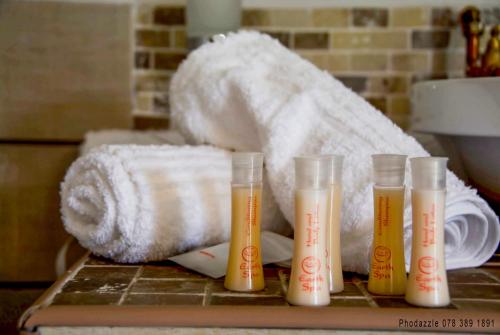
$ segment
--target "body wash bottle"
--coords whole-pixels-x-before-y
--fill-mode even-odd
[[[231,221],[231,233],[230,248],[226,275],[224,285],[228,290],[246,292],[263,290],[265,286],[261,256],[260,237],[261,211],[263,153],[234,153],[232,158]]]
[[[412,184],[412,226],[413,230],[412,243],[412,254],[408,286],[405,299],[408,303],[419,306],[430,307],[447,306],[450,302],[446,271],[444,248],[444,220],[446,185],[446,168],[447,158],[435,157],[422,157],[411,159]]]
[[[378,154],[373,156],[374,185],[373,189],[374,199],[374,231],[371,260],[368,284],[368,290],[372,293],[382,295],[404,295],[406,286],[406,275],[404,251],[403,226],[404,192],[404,184],[406,155]]]
[[[323,306],[330,304],[330,300],[326,254],[326,228],[328,220],[329,196],[329,173],[330,161],[328,157],[323,156],[295,157],[295,215],[294,248],[290,281],[287,294],[287,300],[290,304],[306,306]]]
[[[329,289],[331,293],[337,293],[343,291],[344,287],[343,276],[342,271],[340,237],[341,225],[342,191],[342,170],[344,157],[339,155],[331,155],[329,156],[331,166],[329,180],[329,220],[327,226],[327,268],[329,275]]]

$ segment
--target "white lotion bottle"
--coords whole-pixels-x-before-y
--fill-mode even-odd
[[[330,159],[324,156],[295,157],[295,215],[294,248],[290,281],[286,299],[291,305],[312,306],[324,306],[330,304],[330,299],[326,252],[326,230],[328,221],[329,197],[329,175]]]
[[[446,185],[446,170],[447,158],[439,157],[421,157],[411,159],[412,187],[412,253],[410,271],[405,299],[409,303],[417,306],[428,307],[437,307],[449,305],[450,301],[446,271],[444,244],[444,229]]]
[[[343,193],[342,182],[342,172],[344,156],[338,155],[329,155],[330,162],[331,166],[330,170],[329,183],[330,192],[329,197],[329,220],[327,226],[327,240],[326,242],[327,268],[329,275],[329,287],[330,293],[337,293],[343,291],[344,287],[341,258],[341,243],[340,239],[341,225],[342,191]]]

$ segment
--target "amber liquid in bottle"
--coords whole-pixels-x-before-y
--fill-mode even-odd
[[[231,230],[231,240],[227,271],[224,285],[228,290],[245,292],[262,290],[265,286],[263,272],[261,256],[260,235],[261,207],[261,196],[262,188],[261,184],[250,184],[241,186],[237,185],[232,185],[232,207]]]
[[[404,295],[406,287],[406,276],[404,252],[403,227],[404,187],[380,187],[374,186],[374,238],[372,246],[372,252],[368,285],[368,290],[373,293],[381,295]]]

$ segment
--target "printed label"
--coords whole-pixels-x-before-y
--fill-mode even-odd
[[[321,265],[321,260],[313,256],[308,256],[301,260],[301,264],[302,274],[298,277],[301,284],[302,291],[310,293],[321,290],[322,284],[325,280],[320,274]],[[319,220],[319,205],[317,203],[312,212],[306,213],[306,242],[305,240],[306,247],[313,247],[319,244],[320,229]]]
[[[259,259],[259,251],[257,247],[253,245],[249,245],[241,250],[241,254],[240,273],[242,278],[255,278],[261,276],[260,271],[261,266],[258,261]],[[254,229],[256,229],[256,224],[257,209],[257,196],[255,195],[253,196],[248,196],[246,201],[245,222],[245,234],[249,237]]]
[[[390,279],[392,272],[394,269],[390,261],[391,259],[391,251],[388,247],[382,246],[376,246],[374,252],[374,261],[371,266],[373,275],[373,278],[378,279]]]
[[[317,258],[313,256],[309,256],[304,258],[301,262],[301,268],[303,272],[299,277],[299,281],[302,283],[301,287],[302,291],[309,293],[319,291],[321,290],[321,286],[325,279],[319,274],[321,267],[321,261]]]
[[[430,212],[424,212],[423,215],[423,242],[422,242],[424,247],[427,247],[435,244],[435,238],[436,210],[436,206],[433,202]]]
[[[306,223],[307,221],[306,234],[307,237],[306,242],[306,246],[310,247],[318,244],[319,229],[319,204],[317,204],[315,209],[313,213],[306,213]]]
[[[382,228],[388,228],[390,224],[390,219],[389,221],[390,213],[389,215],[390,209],[390,204],[389,197],[387,196],[380,196],[377,198],[378,214],[376,220],[377,220],[378,230],[378,235],[381,236],[382,234]]]
[[[442,278],[436,274],[439,267],[438,262],[434,257],[428,256],[424,256],[419,258],[417,263],[419,272],[416,277],[417,284],[420,291],[429,292],[435,291],[437,289],[435,285],[438,283],[442,282]]]

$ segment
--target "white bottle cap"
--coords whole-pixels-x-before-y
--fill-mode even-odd
[[[446,188],[446,170],[448,157],[418,157],[410,159],[412,178],[412,189],[433,190],[440,190]]]
[[[263,161],[263,154],[259,152],[238,152],[232,154],[232,183],[235,184],[262,183]]]
[[[372,156],[374,177],[374,181],[375,185],[379,186],[394,187],[403,186],[405,177],[405,166],[407,155],[389,154],[377,154]]]
[[[327,156],[330,160],[330,176],[329,180],[330,184],[341,184],[342,182],[342,176],[343,164],[344,156],[340,155],[325,155],[326,158]]]
[[[325,156],[302,156],[298,157],[295,157],[295,182],[296,188],[317,189],[324,189],[329,187],[329,181],[331,166],[331,161],[329,157]]]

